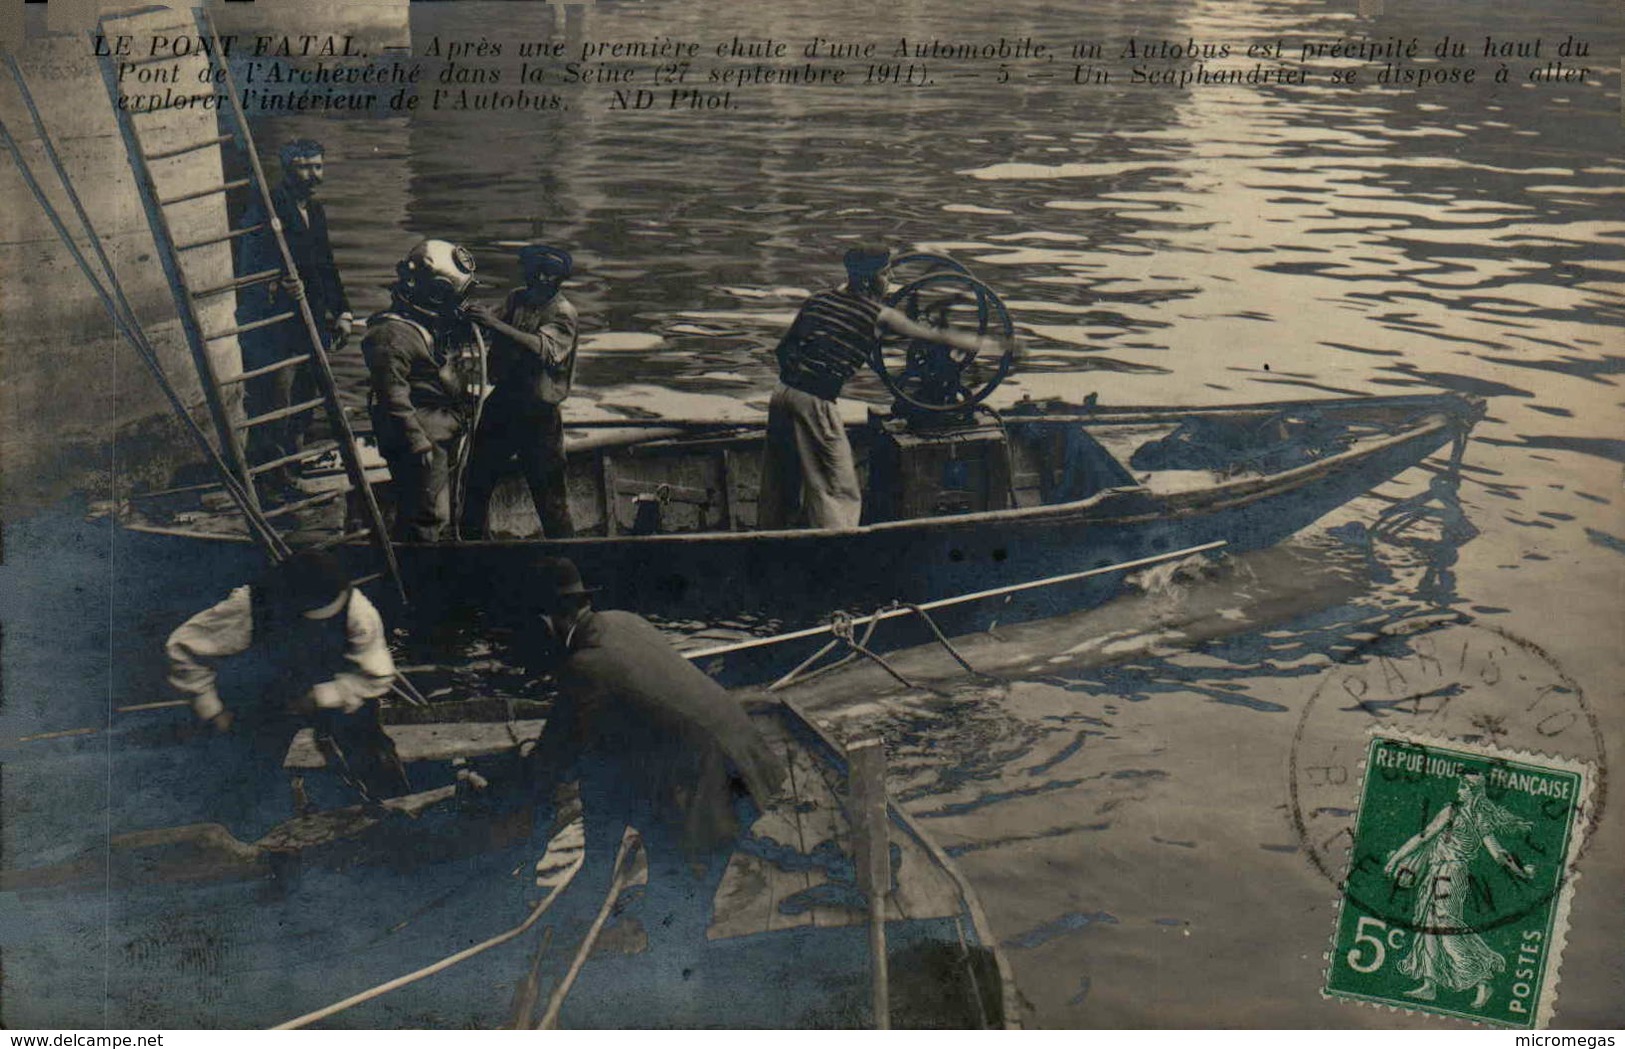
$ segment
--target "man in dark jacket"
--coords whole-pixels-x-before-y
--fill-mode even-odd
[[[348,337],[352,327],[352,313],[333,254],[325,209],[315,195],[325,176],[324,148],[318,141],[303,139],[286,143],[280,152],[283,181],[271,190],[272,203],[297,269],[297,285],[259,284],[239,292],[237,323],[248,324],[293,310],[296,318],[239,335],[245,371],[311,352],[308,333],[297,315],[295,296],[303,292],[326,350]],[[316,388],[308,363],[251,379],[245,384],[246,410],[251,417],[313,399]],[[294,455],[303,447],[312,414],[304,413],[257,427],[250,435],[250,454],[256,463]],[[236,266],[239,276],[280,268],[285,264],[271,232],[267,228],[241,238]],[[267,219],[258,200],[243,215],[242,226],[261,225]],[[285,482],[292,482],[294,466],[291,462],[273,474]]]
[[[374,432],[389,467],[396,500],[394,536],[399,541],[438,542],[450,518],[450,465],[454,443],[463,430],[461,385],[451,360],[451,344],[464,300],[474,286],[472,254],[460,246],[434,239],[419,242],[398,265],[390,309],[370,317],[362,348],[370,373]]]
[[[641,833],[648,858],[656,919],[673,938],[703,945],[713,897],[735,842],[786,784],[787,768],[751,723],[739,701],[678,653],[652,623],[625,611],[597,611],[574,563],[549,557],[538,563],[537,589],[544,601],[541,645],[550,646],[560,697],[533,758],[540,791],[577,779],[586,826],[587,866],[580,883],[602,892],[624,827],[633,826]]]
[[[567,538],[574,535],[565,486],[565,456],[561,405],[571,390],[577,358],[577,313],[559,288],[572,271],[571,255],[560,249],[531,244],[519,252],[526,285],[510,293],[500,313],[483,304],[467,307],[466,316],[491,331],[489,379],[495,385],[483,408],[471,455],[462,530],[463,538],[488,538],[489,501],[498,482],[515,459],[527,482],[546,537]]]

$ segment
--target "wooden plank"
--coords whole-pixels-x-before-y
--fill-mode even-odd
[[[831,773],[798,742],[788,738],[774,717],[765,717],[754,720],[770,743],[783,753],[790,773],[790,794],[783,804],[764,811],[750,831],[769,851],[776,846],[784,848],[786,864],[782,865],[762,856],[738,852],[731,858],[714,900],[713,921],[706,934],[711,940],[813,925],[835,927],[859,924],[866,920],[863,911],[847,907],[809,906],[787,914],[780,907],[788,899],[829,883],[828,874],[809,860],[821,843],[832,842],[844,852],[848,836],[839,802],[831,788]]]
[[[871,996],[874,1024],[877,1029],[890,1029],[889,976],[885,929],[885,902],[890,893],[891,874],[889,821],[887,812],[884,747],[880,739],[870,739],[853,744],[848,749],[850,794],[857,854],[857,881],[869,904],[869,930],[871,973]]]
[[[834,789],[833,771],[813,757],[805,747],[793,744],[789,749],[792,772],[796,779],[797,809],[807,843],[805,851],[809,855],[825,843],[831,844],[844,856],[852,855],[852,837],[845,812]],[[862,922],[862,912],[846,907],[819,906],[812,909],[813,923],[820,927],[841,927]],[[810,874],[809,889],[825,884],[830,880],[823,870],[815,868]]]
[[[787,804],[770,809],[757,824],[765,836],[806,856],[810,849],[806,828],[799,812],[802,784],[794,758],[795,744],[781,735],[776,741],[781,747],[789,772],[790,795]],[[794,915],[782,913],[780,905],[786,898],[810,888],[815,884],[811,870],[786,871],[774,865],[769,868],[771,905],[768,924],[769,931],[812,924],[814,918],[809,910]]]
[[[724,531],[738,531],[733,510],[734,495],[732,489],[732,461],[733,453],[725,447],[718,451],[719,490],[720,494],[720,519],[717,526]]]
[[[515,749],[522,741],[539,738],[546,720],[537,719],[512,722],[388,725],[384,730],[395,742],[402,762],[449,760],[482,756]],[[305,727],[296,734],[284,759],[284,769],[320,769],[326,766],[325,758],[316,747],[313,730]]]
[[[927,851],[913,838],[904,834],[893,834],[891,844],[901,851],[901,861],[897,870],[897,884],[891,895],[888,916],[915,919],[956,917],[962,910],[958,888],[950,875],[935,862]]]
[[[725,870],[713,900],[712,919],[706,934],[709,941],[768,932],[773,901],[770,891],[768,864],[760,858],[736,851]]]

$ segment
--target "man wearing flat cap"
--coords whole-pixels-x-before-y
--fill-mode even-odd
[[[702,941],[709,905],[738,835],[754,820],[753,807],[765,809],[782,787],[788,773],[734,697],[675,650],[657,628],[632,612],[597,610],[576,566],[566,558],[543,558],[535,564],[535,589],[544,602],[540,624],[547,636],[537,643],[551,647],[559,698],[533,759],[539,788],[579,780],[592,881],[604,879],[625,825],[641,831],[651,869],[650,892],[675,892],[695,906],[676,907],[685,923],[692,921]]]
[[[269,570],[259,582],[234,589],[225,600],[191,617],[171,634],[166,645],[171,687],[190,700],[197,717],[220,733],[233,731],[238,716],[224,704],[219,688],[219,662],[237,656],[234,679],[251,700],[242,711],[256,747],[273,753],[278,765],[292,732],[300,723],[313,726],[319,747],[340,773],[365,798],[377,800],[410,790],[393,743],[378,721],[378,704],[396,676],[381,616],[364,594],[354,588],[338,559],[327,552],[304,550]]]
[[[759,529],[784,529],[804,520],[808,528],[849,529],[859,526],[862,497],[850,445],[837,403],[843,385],[872,358],[884,330],[915,339],[948,345],[972,354],[1000,345],[996,339],[924,325],[885,303],[892,251],[882,244],[864,244],[849,249],[843,257],[848,280],[842,286],[815,294],[804,303],[776,350],[781,380],[770,401],[758,512]]]
[[[565,483],[565,457],[561,405],[571,391],[577,356],[577,311],[559,289],[572,272],[572,256],[562,249],[532,244],[518,253],[526,285],[510,293],[500,312],[482,304],[467,307],[464,314],[493,333],[489,353],[489,375],[493,385],[474,438],[462,524],[463,538],[489,538],[489,502],[499,480],[516,462],[527,483],[545,535],[553,539],[574,536]]]

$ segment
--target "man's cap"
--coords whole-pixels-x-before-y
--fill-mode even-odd
[[[520,249],[518,255],[522,268],[527,275],[533,272],[558,279],[568,278],[573,273],[573,260],[571,254],[563,249],[544,245],[528,245]]]
[[[281,163],[286,164],[297,158],[312,156],[320,156],[326,154],[322,142],[313,139],[303,138],[288,141],[279,148],[279,159]]]
[[[880,272],[890,264],[892,256],[891,248],[883,244],[873,242],[860,244],[848,249],[844,256],[845,267],[849,273],[857,275],[868,275]]]
[[[341,605],[340,599],[350,590],[351,581],[341,561],[329,551],[307,549],[298,551],[268,574],[265,583],[270,594],[286,606],[316,618],[327,618],[337,613]]]
[[[559,557],[542,557],[535,560],[532,566],[541,578],[545,595],[557,597],[587,595],[597,592],[600,588],[585,586],[578,568],[571,559]]]

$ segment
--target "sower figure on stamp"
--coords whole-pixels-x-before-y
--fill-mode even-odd
[[[759,529],[790,528],[798,508],[811,528],[851,529],[859,525],[862,498],[851,449],[836,401],[847,380],[870,361],[884,330],[927,342],[945,344],[968,354],[1003,348],[1002,340],[922,324],[883,302],[889,286],[891,251],[883,245],[867,245],[849,249],[843,257],[848,280],[840,287],[815,294],[803,305],[776,350],[781,380],[770,401],[758,515]]]
[[[489,360],[492,392],[486,401],[474,441],[462,522],[463,538],[489,538],[489,503],[496,485],[515,459],[526,480],[545,536],[564,539],[574,535],[565,486],[565,457],[561,405],[570,392],[577,359],[577,312],[559,288],[572,272],[572,256],[560,249],[532,244],[519,253],[526,284],[509,295],[500,313],[484,305],[470,305],[464,315],[492,332]]]
[[[1441,810],[1423,829],[1391,853],[1382,870],[1405,887],[1416,887],[1417,897],[1413,914],[1415,929],[1412,946],[1398,967],[1403,974],[1423,981],[1406,995],[1423,1000],[1435,1000],[1439,986],[1455,992],[1476,988],[1473,1009],[1482,1008],[1490,997],[1490,979],[1506,969],[1506,959],[1469,928],[1464,914],[1470,892],[1470,869],[1481,848],[1517,878],[1529,880],[1536,872],[1507,851],[1495,836],[1500,832],[1529,830],[1530,824],[1486,797],[1483,775],[1468,772],[1460,777],[1456,800]]]
[[[301,551],[254,583],[234,589],[225,600],[191,617],[171,634],[166,645],[170,685],[190,700],[197,717],[219,733],[242,732],[260,765],[279,764],[292,734],[301,725],[310,725],[327,760],[366,801],[408,793],[409,785],[394,744],[379,723],[379,700],[391,687],[395,674],[381,617],[368,598],[352,587],[339,561],[325,552]],[[237,712],[227,708],[218,688],[220,661],[231,659],[238,691],[259,694]],[[230,789],[260,791],[259,776],[242,776]]]
[[[238,324],[254,323],[297,308],[295,299],[304,296],[326,349],[342,344],[352,331],[352,313],[333,254],[325,209],[315,194],[325,175],[324,147],[318,141],[303,139],[286,143],[279,152],[283,181],[271,190],[271,201],[297,270],[297,278],[282,284],[256,285],[239,291]],[[310,364],[304,364],[250,379],[245,384],[246,409],[251,417],[263,414],[314,398],[316,389]],[[246,371],[310,352],[308,332],[297,316],[292,320],[242,333],[238,338]],[[294,455],[303,447],[312,415],[303,413],[255,428],[250,434],[252,458],[259,463]],[[281,268],[284,263],[271,230],[263,229],[241,238],[236,265],[239,276]],[[243,227],[266,224],[264,208],[256,201],[243,215]],[[295,465],[290,462],[271,474],[286,487],[294,481]]]
[[[677,957],[703,947],[711,902],[738,837],[778,792],[788,774],[737,700],[674,649],[654,625],[625,611],[597,611],[574,563],[549,557],[538,562],[536,587],[544,609],[535,646],[548,651],[561,695],[533,758],[538,791],[558,797],[557,787],[578,780],[586,827],[587,859],[582,897],[594,901],[609,883],[610,867],[625,826],[640,831],[649,861],[649,888],[643,909],[658,919],[650,934],[664,937]],[[671,982],[672,994],[683,994],[680,976]]]
[[[362,348],[371,377],[371,414],[380,449],[389,465],[396,502],[394,538],[402,541],[438,542],[450,520],[450,466],[454,444],[464,428],[461,384],[450,357],[463,303],[475,284],[473,256],[464,248],[441,240],[422,240],[398,265],[390,308],[369,318]]]

